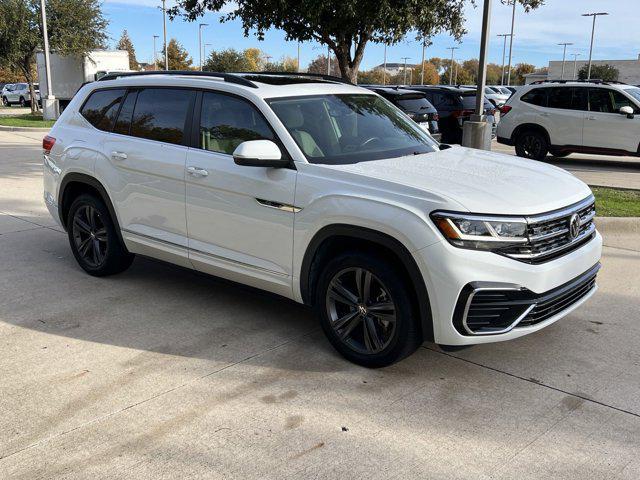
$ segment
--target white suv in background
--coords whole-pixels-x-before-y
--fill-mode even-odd
[[[539,160],[544,159],[548,153],[558,157],[566,156],[572,153],[585,153],[615,155],[638,155],[640,151],[640,103],[640,88],[616,82],[604,82],[546,81],[524,86],[515,93],[501,109],[501,121],[497,129],[498,142],[509,145],[514,145],[518,156]]]
[[[31,101],[30,98],[29,83],[16,83],[6,87],[2,92],[2,101],[4,106],[10,106],[14,104],[18,104],[22,107],[29,106]],[[41,100],[39,89],[39,84],[34,84],[36,99],[39,104]]]
[[[455,346],[508,340],[540,330],[574,310],[595,292],[602,240],[594,226],[594,199],[589,188],[570,174],[555,167],[484,151],[438,144],[404,113],[375,93],[329,77],[295,74],[221,74],[196,72],[111,74],[81,88],[44,140],[44,199],[51,213],[67,231],[71,249],[80,266],[90,275],[101,276],[123,272],[138,253],[263,289],[314,307],[332,346],[353,362],[372,367],[388,365],[412,353],[424,340]]]

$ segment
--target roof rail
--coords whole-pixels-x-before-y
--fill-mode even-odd
[[[565,80],[555,79],[550,79],[546,80],[540,80],[529,83],[532,85],[536,85],[548,83],[566,84],[567,83],[589,83],[605,85],[616,85],[614,84],[626,85],[626,82],[614,81],[605,81],[601,79],[591,79],[589,80],[583,79]]]
[[[256,84],[238,74],[230,73],[192,71],[190,70],[183,71],[183,70],[160,70],[156,71],[126,72],[112,72],[102,77],[97,81],[105,81],[125,77],[149,76],[158,75],[185,76],[192,76],[216,79],[221,79],[228,83],[232,83],[254,88],[259,88]]]
[[[351,81],[340,77],[329,75],[312,73],[302,72],[277,72],[262,71],[258,72],[233,72],[237,75],[250,76],[273,76],[296,77],[305,77],[316,78],[322,80],[338,83],[353,85]]]

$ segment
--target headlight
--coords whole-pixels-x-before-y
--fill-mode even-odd
[[[434,212],[430,216],[438,228],[448,241],[455,247],[480,250],[498,250],[506,246],[528,242],[527,231],[527,220],[523,217],[506,217],[444,212]]]

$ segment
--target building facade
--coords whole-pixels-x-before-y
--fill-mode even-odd
[[[619,76],[618,80],[625,83],[636,85],[640,84],[640,58],[632,60],[593,60],[592,65],[610,65],[619,70]],[[565,63],[564,76],[562,76],[562,61],[549,61],[549,68],[548,79],[562,79],[569,80],[576,79],[579,71],[583,66],[588,65],[588,60],[579,60],[574,64],[574,60],[567,60]]]

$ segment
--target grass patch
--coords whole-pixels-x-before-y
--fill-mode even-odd
[[[640,191],[630,190],[623,190],[601,187],[593,187],[592,189],[596,199],[596,211],[598,216],[609,217],[640,217]]]
[[[4,126],[21,127],[29,127],[48,128],[52,127],[55,122],[53,121],[47,121],[43,120],[42,115],[36,114],[35,115],[29,114],[21,114],[23,115],[7,116],[0,116],[0,125]]]

